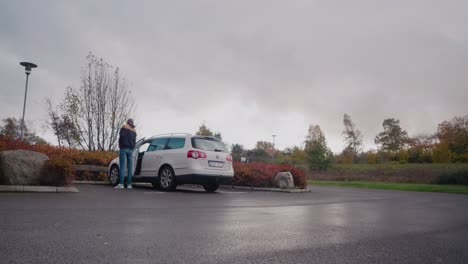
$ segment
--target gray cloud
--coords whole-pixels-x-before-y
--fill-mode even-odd
[[[17,64],[22,60],[33,60],[41,66],[32,75],[28,115],[40,123],[46,119],[41,100],[47,95],[59,99],[67,85],[79,86],[79,71],[89,50],[121,67],[130,83],[137,102],[142,134],[151,134],[155,131],[179,129],[191,132],[204,120],[216,130],[220,130],[231,143],[238,142],[251,146],[258,140],[270,140],[271,133],[277,133],[280,147],[298,144],[309,123],[317,123],[322,126],[333,149],[338,152],[341,148],[342,113],[348,113],[364,133],[368,147],[372,147],[373,138],[381,129],[382,119],[395,116],[411,134],[435,131],[438,122],[467,113],[468,84],[468,18],[465,14],[468,4],[464,1],[214,1],[98,1],[56,1],[11,1],[0,4],[0,71],[3,83],[1,89],[2,116],[19,115],[22,103],[24,75]],[[157,117],[158,125],[150,123]],[[184,120],[185,126],[176,121]]]

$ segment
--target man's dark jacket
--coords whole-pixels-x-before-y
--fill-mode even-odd
[[[122,149],[126,148],[128,149],[132,149],[135,147],[136,139],[136,132],[135,128],[128,124],[126,124],[121,127],[119,134],[119,148]]]

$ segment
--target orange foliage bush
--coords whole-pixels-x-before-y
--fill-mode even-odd
[[[47,160],[44,164],[43,170],[40,181],[40,185],[55,186],[67,186],[73,183],[75,171],[72,162],[68,159],[61,157],[54,157],[54,158]]]
[[[20,149],[34,151],[42,153],[48,156],[50,159],[45,165],[44,179],[42,179],[41,184],[46,185],[61,186],[70,184],[73,179],[80,180],[107,180],[107,173],[76,172],[73,168],[73,164],[84,165],[108,166],[111,160],[118,155],[116,152],[92,151],[87,151],[74,149],[63,147],[57,147],[45,144],[40,144],[32,145],[22,141],[0,136],[0,151],[9,150],[16,150]]]
[[[295,167],[291,165],[285,164],[269,164],[256,162],[248,163],[244,163],[234,162],[233,165],[235,174],[233,180],[233,185],[247,186],[260,187],[273,187],[273,177],[279,172],[284,172],[289,171],[293,175],[294,183],[295,187],[305,188],[307,184],[306,181],[306,175],[302,170]]]
[[[103,166],[108,166],[111,160],[118,155],[116,152],[92,151],[87,151],[74,149],[63,147],[58,147],[45,144],[40,144],[32,145],[22,141],[18,140],[11,139],[4,137],[0,136],[0,151],[9,150],[16,150],[21,149],[34,151],[42,153],[46,155],[51,159],[56,158],[62,158],[70,160],[74,164],[81,164]]]

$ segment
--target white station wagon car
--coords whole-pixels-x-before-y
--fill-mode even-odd
[[[230,184],[234,174],[232,163],[232,156],[227,150],[225,144],[218,139],[212,137],[200,136],[182,133],[164,134],[142,139],[137,142],[133,154],[133,173],[132,182],[150,182],[154,186],[166,191],[174,190],[178,185],[187,184],[201,184],[207,192],[212,192],[216,191],[220,184]],[[119,158],[112,160],[109,166],[109,177],[111,184],[116,185],[119,183]],[[126,166],[124,176],[127,175]]]

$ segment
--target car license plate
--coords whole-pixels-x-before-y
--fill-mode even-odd
[[[224,166],[224,162],[212,161],[210,161],[208,162],[210,167],[213,167],[220,168]]]

